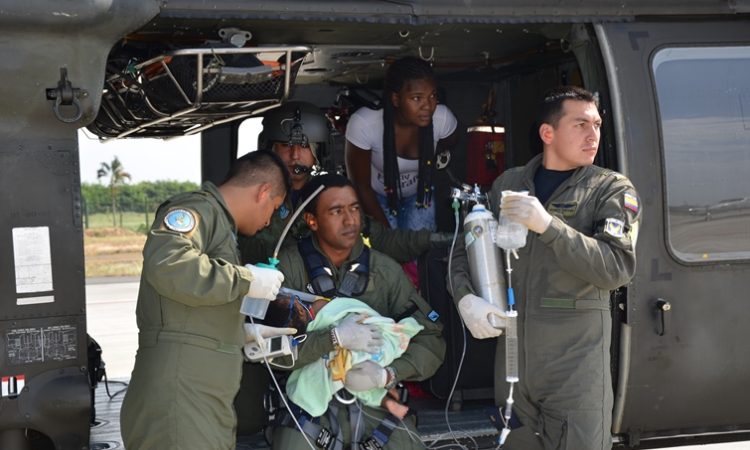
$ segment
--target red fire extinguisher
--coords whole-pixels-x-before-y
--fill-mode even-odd
[[[505,144],[504,140],[505,130],[503,126],[494,124],[494,117],[495,113],[492,109],[494,91],[491,90],[487,103],[483,105],[483,116],[477,121],[477,125],[469,127],[467,131],[467,183],[483,186],[490,186],[493,182],[504,170]]]

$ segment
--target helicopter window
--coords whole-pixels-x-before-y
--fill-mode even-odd
[[[714,47],[670,48],[660,50],[655,54],[652,64],[657,93],[664,152],[663,158],[668,210],[668,239],[673,253],[685,262],[750,259],[750,179],[746,175],[750,170],[750,76],[750,47],[740,47]]]

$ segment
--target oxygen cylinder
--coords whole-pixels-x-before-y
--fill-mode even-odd
[[[482,298],[500,308],[504,311],[508,311],[508,301],[506,285],[501,266],[502,262],[500,249],[495,243],[495,238],[497,223],[491,212],[486,210],[482,204],[476,204],[465,218],[464,223],[465,245],[467,252],[472,284]],[[503,324],[496,315],[490,315],[489,320],[492,327],[501,328]]]

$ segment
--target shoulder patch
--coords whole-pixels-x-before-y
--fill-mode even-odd
[[[523,170],[525,166],[517,166],[519,167],[514,167],[506,170],[506,172],[519,172]]]
[[[279,212],[281,219],[286,219],[289,215],[290,211],[286,208],[285,204],[282,203],[279,209]]]
[[[639,202],[637,196],[626,192],[624,195],[623,206],[637,213],[639,210]]]
[[[606,218],[603,232],[615,238],[620,238],[624,235],[625,231],[625,225],[623,221],[617,219],[611,218]]]
[[[182,233],[187,233],[195,229],[196,221],[194,214],[190,210],[179,208],[181,209],[175,209],[168,212],[164,219],[164,224],[168,229]]]

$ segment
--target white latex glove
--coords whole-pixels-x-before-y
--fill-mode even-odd
[[[353,366],[346,372],[344,385],[350,392],[358,392],[369,391],[376,388],[383,388],[387,382],[388,374],[386,370],[372,361],[367,360]]]
[[[513,221],[526,225],[528,229],[539,234],[545,233],[553,217],[548,213],[536,197],[532,196],[518,195],[505,195],[501,201],[501,213]]]
[[[502,329],[497,329],[491,325],[488,318],[489,314],[493,314],[501,318],[506,318],[506,313],[502,309],[473,294],[468,294],[459,300],[458,305],[459,312],[466,326],[469,330],[474,338],[481,339],[496,337],[502,335]]]
[[[334,330],[341,348],[356,351],[362,351],[373,354],[380,354],[383,343],[382,336],[376,325],[358,323],[366,317],[363,315],[352,315],[343,320]]]
[[[265,299],[271,301],[275,300],[284,279],[283,275],[280,271],[273,269],[260,267],[250,264],[244,266],[250,270],[254,278],[250,285],[250,288],[247,294],[248,297]]]
[[[265,339],[279,335],[293,335],[298,331],[294,328],[277,328],[255,323],[245,323],[243,324],[246,336],[246,343],[257,342],[261,347],[265,347]]]

